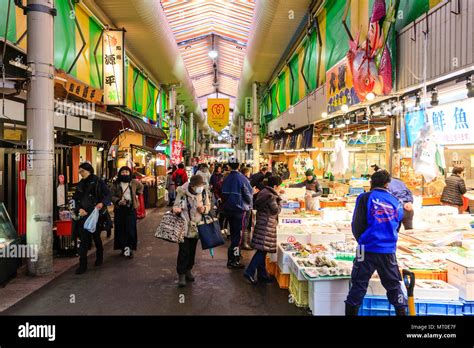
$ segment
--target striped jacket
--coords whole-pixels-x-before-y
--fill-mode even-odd
[[[463,200],[462,195],[467,192],[464,180],[458,175],[454,174],[446,179],[446,185],[443,190],[441,198],[441,202],[459,206],[463,206]]]

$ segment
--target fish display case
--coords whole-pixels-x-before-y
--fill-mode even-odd
[[[18,268],[20,264],[20,258],[13,258],[9,257],[11,248],[19,244],[19,237],[12,223],[8,213],[3,203],[0,203],[0,286],[6,283],[10,279],[15,276]]]

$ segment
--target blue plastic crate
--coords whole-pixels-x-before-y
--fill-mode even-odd
[[[474,301],[466,301],[462,300],[463,304],[463,315],[468,316],[474,316]]]
[[[441,301],[443,302],[423,300],[423,301],[417,300],[415,304],[416,315],[423,316],[435,315],[444,316],[454,316],[463,315],[463,302],[457,301]],[[386,297],[378,296],[366,296],[361,307],[359,314],[362,316],[395,316],[395,310]],[[474,301],[473,305],[470,309],[474,311]]]
[[[361,194],[365,192],[365,189],[360,187],[350,187],[349,190],[349,195],[357,195]]]
[[[300,207],[300,203],[298,202],[292,201],[288,201],[290,202],[283,203],[282,206],[283,209],[299,209]]]

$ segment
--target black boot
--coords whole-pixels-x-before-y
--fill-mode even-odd
[[[80,260],[79,267],[76,269],[75,274],[79,275],[85,273],[87,270],[87,258],[85,257],[81,257]]]
[[[360,306],[354,306],[347,303],[345,305],[345,315],[348,316],[358,316]]]
[[[397,316],[407,316],[406,309],[406,307],[395,307],[396,315]]]
[[[103,263],[103,249],[101,250],[97,249],[96,254],[96,255],[95,267],[98,267],[102,265]]]

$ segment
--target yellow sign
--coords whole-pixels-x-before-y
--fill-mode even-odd
[[[216,132],[220,132],[222,130],[228,125],[229,121],[229,110],[230,100],[227,98],[216,98],[212,99],[208,99],[208,106],[207,110],[208,118],[208,123],[210,127],[214,128]]]
[[[104,97],[104,103],[107,105],[124,105],[124,51],[124,30],[114,30],[110,29],[104,31],[103,38],[103,75]]]

